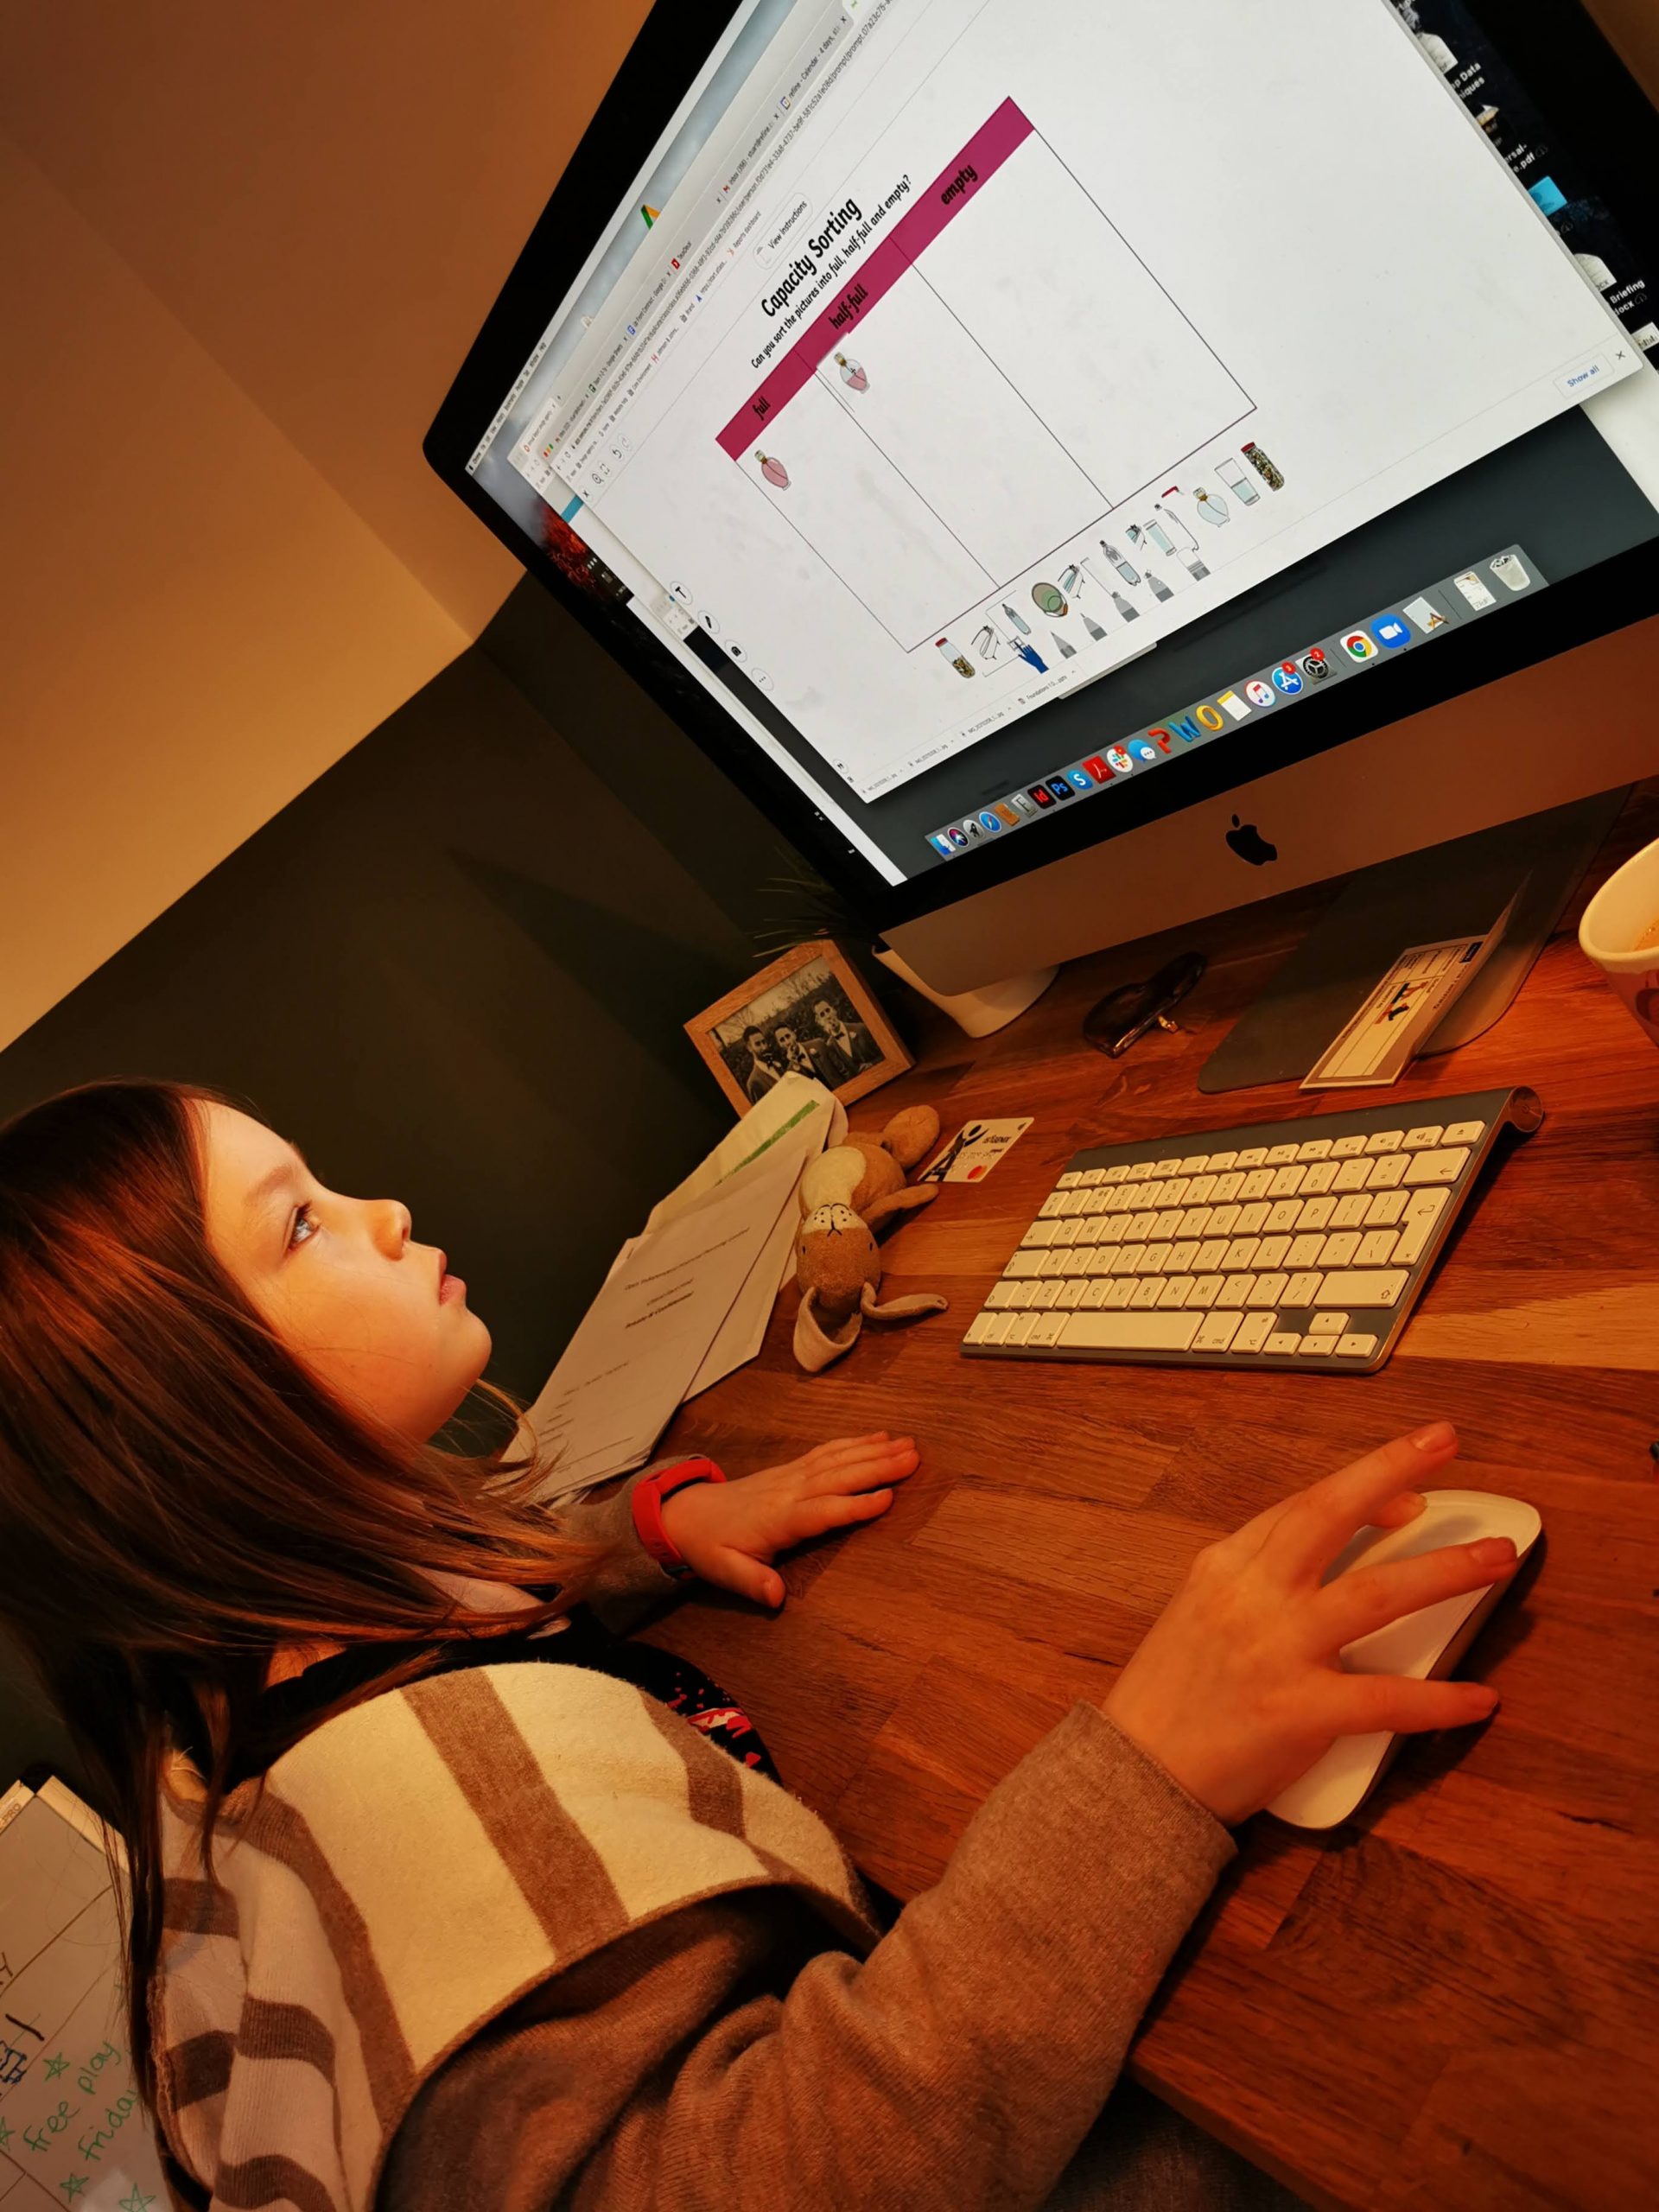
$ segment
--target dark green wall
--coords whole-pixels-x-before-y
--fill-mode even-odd
[[[444,1246],[496,1337],[495,1378],[526,1395],[537,1391],[622,1239],[731,1122],[728,1109],[680,1027],[740,979],[754,957],[748,935],[777,911],[768,879],[800,863],[539,588],[526,582],[482,639],[0,1056],[0,1118],[69,1084],[111,1074],[153,1074],[212,1083],[245,1098],[303,1148],[324,1180],[350,1193],[404,1198],[422,1239]],[[58,1732],[0,1656],[0,1788],[37,1758],[76,1777]]]

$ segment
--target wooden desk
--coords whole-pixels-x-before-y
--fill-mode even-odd
[[[1463,1432],[1459,1479],[1534,1500],[1545,1516],[1545,1555],[1497,1614],[1469,1662],[1504,1699],[1486,1730],[1414,1742],[1359,1818],[1321,1840],[1258,1819],[1147,2018],[1133,2063],[1142,2081],[1322,2207],[1629,2212],[1659,2202],[1659,1489],[1648,1446],[1659,1433],[1659,1057],[1575,947],[1579,901],[1504,1020],[1459,1054],[1415,1067],[1397,1088],[1402,1102],[1528,1081],[1548,1109],[1544,1128],[1511,1153],[1466,1220],[1392,1363],[1372,1378],[962,1362],[957,1342],[1069,1154],[1083,1145],[1318,1111],[1294,1086],[1201,1098],[1197,1070],[1330,893],[1289,898],[1071,968],[1020,1022],[977,1044],[935,1021],[915,1071],[855,1109],[855,1126],[876,1129],[901,1103],[935,1102],[949,1132],[972,1116],[1032,1114],[1035,1123],[983,1187],[952,1186],[888,1245],[891,1287],[944,1289],[950,1313],[866,1339],[828,1374],[808,1379],[790,1360],[791,1290],[758,1361],[695,1402],[670,1438],[751,1470],[835,1435],[884,1427],[918,1435],[924,1462],[884,1518],[785,1561],[790,1599],[775,1619],[723,1597],[690,1598],[648,1633],[708,1668],[753,1710],[793,1787],[829,1820],[873,1878],[906,1897],[934,1882],[982,1796],[1078,1697],[1100,1698],[1205,1541],[1377,1441],[1447,1414]],[[1177,1035],[1153,1034],[1116,1065],[1081,1045],[1079,1020],[1096,995],[1192,944],[1211,961]],[[1659,784],[1626,810],[1589,884],[1659,831]]]

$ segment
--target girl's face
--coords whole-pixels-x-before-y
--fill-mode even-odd
[[[442,1252],[411,1241],[411,1217],[400,1201],[348,1198],[321,1186],[292,1146],[259,1122],[232,1109],[209,1103],[198,1109],[203,1134],[207,1227],[211,1249],[293,1354],[327,1386],[399,1433],[423,1442],[442,1427],[482,1372],[492,1348],[488,1330],[466,1305],[464,1283],[447,1273]]]

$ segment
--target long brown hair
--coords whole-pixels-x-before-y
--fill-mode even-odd
[[[230,1773],[263,1769],[323,1719],[422,1672],[433,1654],[389,1653],[386,1669],[308,1717],[275,1726],[255,1713],[271,1653],[289,1640],[435,1644],[501,1624],[499,1615],[460,1606],[427,1577],[442,1570],[543,1592],[513,1622],[527,1629],[558,1616],[580,1595],[602,1552],[567,1540],[526,1498],[543,1469],[503,1447],[471,1455],[409,1442],[347,1408],[290,1354],[210,1250],[203,1211],[202,1104],[241,1103],[196,1086],[146,1079],[85,1084],[35,1107],[0,1128],[0,1619],[23,1650],[82,1757],[102,1815],[126,1845],[127,2025],[136,2081],[153,2106],[156,2076],[146,2012],[163,1927],[158,1789],[170,1743],[205,1745],[204,1857]],[[516,1403],[483,1385],[503,1413]]]

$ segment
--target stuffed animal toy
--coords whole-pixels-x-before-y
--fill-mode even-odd
[[[798,1281],[802,1294],[794,1337],[795,1357],[807,1372],[818,1372],[852,1349],[866,1319],[884,1322],[945,1310],[949,1302],[938,1294],[918,1294],[879,1304],[876,1296],[884,1270],[875,1231],[938,1198],[938,1185],[908,1185],[906,1173],[929,1154],[939,1137],[939,1116],[931,1107],[912,1107],[893,1116],[878,1138],[855,1135],[820,1155],[804,1172],[799,1194],[803,1218],[796,1245]]]

